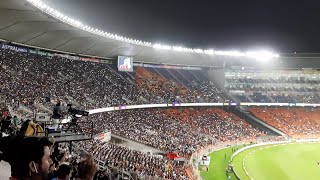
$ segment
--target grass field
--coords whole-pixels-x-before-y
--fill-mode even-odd
[[[232,153],[232,149],[231,147],[229,148],[224,149],[211,153],[209,156],[211,157],[210,161],[209,170],[208,172],[202,171],[201,172],[201,176],[203,180],[227,180],[226,170],[228,166]],[[234,174],[230,173],[229,175],[230,175],[232,180],[236,179]],[[233,148],[241,148],[244,146],[234,147]],[[226,158],[225,160],[225,156],[226,154]],[[201,169],[201,168],[202,167],[198,168]]]
[[[269,145],[252,148],[242,152],[235,157],[233,161],[234,170],[240,178],[242,180],[248,180],[250,179],[245,172],[244,166],[251,179],[258,180],[320,180],[320,165],[316,162],[320,161],[320,143],[294,143],[295,144]]]

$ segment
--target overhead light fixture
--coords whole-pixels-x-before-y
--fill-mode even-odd
[[[267,60],[280,57],[279,54],[274,53],[267,51],[250,51],[246,52],[234,51],[217,51],[210,49],[207,50],[199,49],[186,48],[182,46],[174,46],[162,44],[157,43],[153,44],[151,42],[147,42],[139,40],[133,40],[133,39],[102,31],[84,24],[72,18],[67,17],[58,11],[53,9],[44,3],[40,0],[26,0],[41,10],[65,23],[69,24],[76,27],[88,32],[102,36],[120,41],[129,43],[148,47],[152,47],[156,49],[173,50],[171,51],[185,52],[199,54],[203,54],[221,56],[244,57],[252,58],[260,60]]]

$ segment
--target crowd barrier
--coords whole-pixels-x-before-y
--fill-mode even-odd
[[[220,150],[234,146],[245,144],[247,144],[253,141],[253,139],[245,139],[247,140],[239,141],[234,141],[220,142],[216,142],[216,144],[214,145],[209,145],[198,150],[191,155],[190,161],[189,163],[191,164],[193,172],[194,177],[191,179],[200,180],[202,179],[198,168],[199,163],[204,155],[207,155]]]
[[[234,153],[231,157],[231,162],[235,156],[242,152],[246,150],[254,147],[266,145],[277,144],[289,143],[293,141],[289,140],[287,141],[283,141],[271,142],[267,142],[256,144],[250,145],[240,149]]]
[[[89,110],[89,114],[93,114],[111,111],[123,110],[136,109],[153,108],[174,107],[221,107],[248,106],[254,106],[271,107],[269,106],[276,107],[319,107],[320,105],[320,104],[299,103],[255,103],[247,102],[235,103],[229,102],[221,103],[217,102],[219,103],[174,103],[168,104],[170,103],[164,104],[152,104],[132,105],[126,105],[113,107],[101,108]]]

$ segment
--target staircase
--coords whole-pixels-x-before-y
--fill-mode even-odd
[[[254,127],[255,127],[262,131],[266,132],[270,135],[283,136],[287,136],[286,134],[278,129],[275,128],[271,126],[259,119],[254,116],[250,113],[244,110],[245,109],[237,108],[233,108],[235,109],[231,110],[234,114],[243,119],[244,119]]]
[[[246,95],[245,95],[247,99],[251,102],[255,102],[254,101],[250,96]]]
[[[270,102],[275,103],[275,100],[270,96],[266,96],[272,101]]]

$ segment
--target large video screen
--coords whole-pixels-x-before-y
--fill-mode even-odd
[[[133,57],[119,56],[118,57],[118,71],[122,71],[133,72]]]

